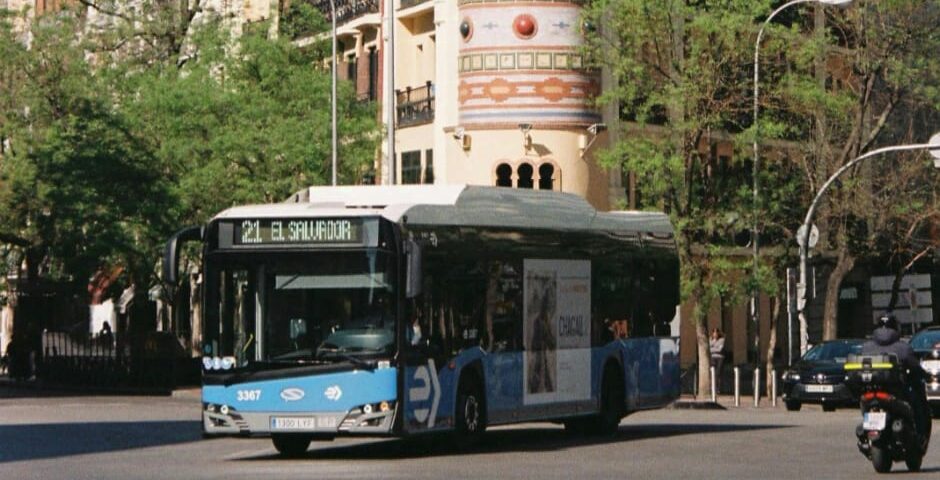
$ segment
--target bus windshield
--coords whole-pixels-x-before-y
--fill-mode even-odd
[[[205,340],[213,354],[234,356],[238,367],[253,361],[299,363],[346,361],[353,357],[387,357],[394,353],[395,326],[394,309],[395,276],[391,254],[374,249],[356,252],[303,252],[269,255],[221,254],[209,259],[207,294],[207,331],[218,332]]]

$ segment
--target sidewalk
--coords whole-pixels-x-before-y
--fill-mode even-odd
[[[201,388],[190,386],[178,387],[172,390],[163,388],[147,387],[108,386],[98,385],[71,385],[47,383],[34,377],[24,381],[17,381],[4,374],[0,374],[0,389],[14,389],[53,393],[70,393],[88,395],[112,395],[135,396],[168,396],[197,399],[201,398]]]
[[[740,406],[735,406],[733,395],[718,395],[715,402],[712,402],[709,396],[701,396],[697,397],[690,395],[682,395],[673,405],[671,408],[680,409],[702,409],[725,410],[741,408],[754,408],[754,400],[753,396],[740,396]],[[778,397],[776,407],[774,407],[771,399],[766,397],[761,397],[757,408],[785,408],[782,399]]]

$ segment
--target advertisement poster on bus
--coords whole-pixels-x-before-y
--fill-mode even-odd
[[[590,261],[574,260],[543,260],[525,259],[524,264],[524,304],[523,308],[524,328],[524,404],[531,404],[590,399],[590,330],[591,268]]]

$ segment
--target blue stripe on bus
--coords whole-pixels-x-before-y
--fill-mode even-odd
[[[360,370],[301,377],[242,383],[226,387],[221,385],[204,385],[202,393],[203,402],[229,406],[243,412],[344,412],[367,403],[396,400],[397,392],[396,368],[386,368],[372,371],[364,371]],[[282,392],[289,389],[298,389],[303,392],[302,398],[291,400],[282,399]],[[292,390],[293,395],[285,394],[286,398],[296,398],[296,390]]]

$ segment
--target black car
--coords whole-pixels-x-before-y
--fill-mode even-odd
[[[915,352],[921,359],[921,365],[927,374],[926,385],[927,397],[933,411],[934,417],[940,417],[940,327],[932,327],[920,331],[912,337],[910,343]]]
[[[860,352],[864,340],[856,339],[842,339],[824,342],[812,348],[783,375],[783,398],[788,411],[799,411],[803,403],[814,403],[821,404],[824,411],[834,411],[837,405],[855,404],[858,399],[853,395],[845,384],[844,365],[849,354]]]

